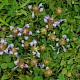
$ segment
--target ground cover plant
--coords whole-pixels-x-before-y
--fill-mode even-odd
[[[78,0],[0,0],[0,80],[80,80],[80,7],[80,1]]]

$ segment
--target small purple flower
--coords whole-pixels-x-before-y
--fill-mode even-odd
[[[24,43],[24,40],[22,40],[21,43]]]
[[[9,51],[9,54],[13,54],[13,52],[11,51]]]
[[[7,47],[4,51],[6,54],[9,54],[8,49]]]
[[[46,67],[46,70],[50,69],[48,68],[50,67]]]
[[[24,44],[21,44],[22,47],[24,47]]]
[[[44,68],[44,64],[41,64],[40,67],[43,68]]]
[[[62,22],[66,19],[60,19],[59,22]]]
[[[28,40],[28,36],[24,36],[25,40]]]
[[[25,27],[28,28],[30,27],[29,24],[25,24]]]
[[[62,37],[66,39],[67,37],[67,35],[63,35]]]
[[[28,8],[31,9],[32,9],[32,5],[28,5]]]
[[[13,62],[15,63],[13,64],[17,65],[19,61],[17,60]]]
[[[29,31],[29,35],[32,35],[32,31]]]
[[[39,8],[41,9],[38,11],[42,12],[43,10],[43,8]]]
[[[21,36],[23,34],[20,32],[16,35]]]
[[[40,31],[38,30],[36,30],[36,33],[40,33]]]
[[[44,26],[47,28],[48,28],[48,25]]]
[[[30,42],[30,46],[33,46],[34,45],[33,42]]]
[[[6,37],[13,38],[13,35],[10,34],[10,35]]]
[[[48,16],[44,16],[44,22],[47,23],[49,18],[51,17]]]
[[[56,43],[56,47],[60,46],[58,45],[60,44]]]
[[[22,28],[18,28],[17,27],[18,31],[22,32]]]
[[[3,55],[3,53],[4,52],[0,51],[0,55]]]
[[[65,40],[68,42],[71,40],[68,38]]]
[[[40,58],[40,54],[41,53],[37,52],[36,56]]]
[[[7,44],[6,40],[2,39],[1,40],[0,42],[5,45]]]
[[[28,68],[28,66],[29,65],[25,64],[24,68]]]
[[[8,48],[13,48],[14,47],[14,43],[13,45],[12,43],[8,45]]]
[[[59,25],[61,23],[57,21],[53,23],[54,28],[55,27]]]
[[[36,17],[35,16],[34,12],[32,12],[32,18]]]
[[[11,69],[14,70],[19,67],[17,66]]]
[[[56,38],[56,41],[59,41],[59,38]]]
[[[41,2],[39,5],[39,7],[42,7],[43,6]]]
[[[10,26],[10,30],[11,30],[15,27],[12,26]]]
[[[37,43],[37,42],[38,41],[34,40],[32,41],[35,46]]]
[[[15,52],[14,54],[15,56],[18,55],[18,52]]]

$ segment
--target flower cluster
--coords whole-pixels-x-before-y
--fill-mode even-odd
[[[0,43],[0,55],[6,54],[15,56],[18,59],[14,61],[15,67],[11,69],[14,70],[18,68],[28,68],[29,66],[33,67],[36,66],[34,67],[44,68],[46,70],[44,74],[45,74],[45,77],[47,77],[51,76],[53,72],[49,66],[51,62],[51,61],[52,60],[47,57],[41,58],[41,55],[42,57],[45,52],[46,54],[48,50],[46,49],[50,48],[50,51],[53,51],[57,53],[55,54],[59,54],[63,49],[63,52],[66,52],[70,47],[70,43],[69,45],[70,40],[66,34],[62,35],[63,36],[57,37],[60,35],[57,35],[54,29],[56,29],[60,23],[64,22],[67,19],[61,19],[57,21],[56,22],[54,18],[49,16],[50,15],[45,16],[44,14],[43,20],[44,20],[43,22],[45,26],[40,28],[36,28],[36,30],[31,30],[31,23],[25,23],[25,25],[24,26],[20,28],[21,27],[16,27],[10,26],[9,28],[10,32],[9,33],[5,38],[1,38]],[[31,6],[33,5],[28,5],[28,7],[32,12],[32,20],[34,19],[37,14],[44,11],[43,8],[43,6],[41,2],[37,7],[37,5]],[[25,55],[23,54],[27,53],[26,56],[27,59],[25,63],[23,60],[21,60],[21,56],[20,54],[21,54]],[[6,37],[7,38],[13,39],[13,43],[9,43],[6,41]],[[20,44],[16,46],[18,47],[15,47],[14,39],[20,39],[19,40],[19,43],[18,40],[17,40],[17,44]],[[1,28],[3,32],[4,31],[6,30],[5,28]],[[22,53],[19,52],[19,50],[21,50],[22,48]],[[60,14],[63,13],[59,11]],[[35,25],[34,22],[33,24]],[[29,61],[28,59],[29,57]]]

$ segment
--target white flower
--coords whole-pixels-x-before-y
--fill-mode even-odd
[[[3,55],[3,53],[4,52],[0,51],[0,55]]]
[[[44,11],[43,10],[43,8],[40,8],[40,12]]]
[[[23,34],[19,32],[17,35],[20,36]]]
[[[65,40],[68,42],[71,40],[68,38]]]
[[[58,45],[60,44],[56,43],[56,47],[60,46]]]
[[[40,33],[40,31],[38,30],[36,30],[36,33]]]
[[[48,28],[48,25],[44,26],[47,28]]]
[[[34,12],[32,12],[32,18],[36,17],[35,16]]]
[[[32,35],[32,31],[29,31],[29,35]]]
[[[44,68],[44,64],[41,64],[40,67],[43,68]]]
[[[15,52],[14,54],[15,56],[18,55],[18,52]]]
[[[32,5],[28,5],[28,8],[31,9],[32,9]]]
[[[32,54],[35,55],[37,53],[33,51]]]
[[[15,27],[12,26],[10,26],[10,30],[11,30]]]
[[[56,41],[59,41],[59,38],[56,38]]]
[[[17,60],[13,62],[15,63],[13,64],[17,65],[19,61]]]
[[[70,45],[67,45],[67,48],[70,48]]]
[[[28,40],[28,36],[24,36],[25,40]]]
[[[13,38],[13,35],[9,34],[11,35],[5,37]]]
[[[60,48],[58,48],[57,54],[61,53],[60,52]]]
[[[63,51],[66,52],[67,52],[67,50],[63,45],[62,48],[63,46]]]

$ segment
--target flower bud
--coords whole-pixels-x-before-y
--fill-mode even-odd
[[[4,51],[6,47],[5,45],[0,43],[0,51]]]
[[[63,37],[60,41],[59,39],[59,44],[61,45],[65,45],[66,43],[66,41]]]
[[[29,29],[28,28],[24,28],[23,31],[23,33],[26,37],[29,33]]]
[[[50,77],[52,74],[53,73],[52,70],[48,69],[49,70],[46,70],[44,74],[45,74],[45,77]]]
[[[13,28],[12,30],[12,34],[15,35],[19,34],[18,33],[18,29],[17,28]]]
[[[47,29],[45,28],[41,28],[41,32],[42,34],[46,34],[47,33]]]

